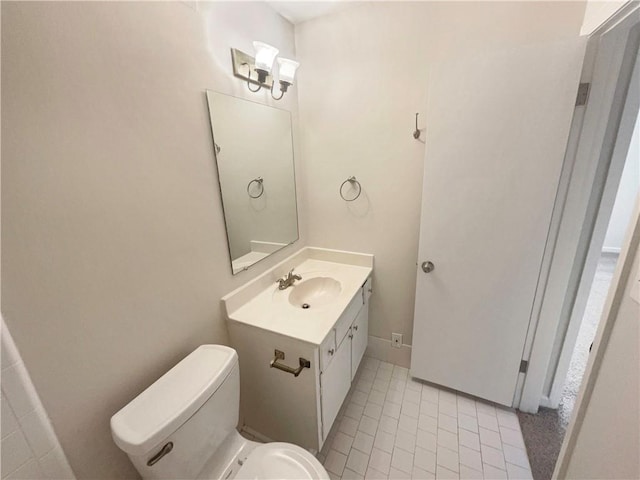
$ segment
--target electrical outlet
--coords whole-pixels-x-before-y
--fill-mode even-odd
[[[401,348],[402,344],[402,337],[403,335],[399,333],[392,333],[392,347],[397,348]]]

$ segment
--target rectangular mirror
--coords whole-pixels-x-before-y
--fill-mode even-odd
[[[291,114],[287,111],[212,91],[207,91],[207,97],[224,215],[233,274],[245,270],[260,260],[298,239],[298,227],[291,122]]]

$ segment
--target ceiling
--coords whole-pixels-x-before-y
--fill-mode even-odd
[[[296,24],[338,11],[348,7],[350,2],[347,0],[328,0],[324,1],[267,1],[267,3],[281,15],[292,23]]]

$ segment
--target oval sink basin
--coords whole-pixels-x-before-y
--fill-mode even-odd
[[[340,282],[330,277],[316,277],[301,282],[295,285],[288,297],[289,303],[296,307],[307,308],[312,308],[327,305],[337,298],[341,291],[341,286]]]

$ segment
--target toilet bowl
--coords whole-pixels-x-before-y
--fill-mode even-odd
[[[300,447],[289,443],[275,442],[264,444],[257,444],[253,442],[248,442],[245,450],[235,456],[232,462],[222,470],[217,465],[212,465],[212,471],[205,467],[197,479],[206,480],[216,478],[232,478],[238,480],[261,479],[284,480],[329,479],[326,471],[314,456],[307,451]]]
[[[144,479],[297,479],[329,479],[327,472],[313,455],[299,446],[278,442],[262,444],[245,439],[236,429],[239,415],[239,370],[237,353],[231,348],[219,345],[202,345],[175,366],[118,412],[111,419],[111,430],[114,441],[129,457]]]

